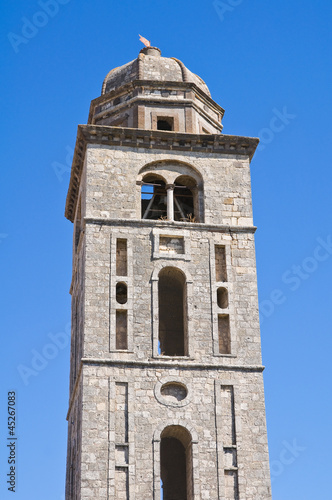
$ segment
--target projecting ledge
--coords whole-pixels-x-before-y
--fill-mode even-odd
[[[115,226],[152,227],[166,229],[192,229],[204,231],[214,231],[226,233],[255,233],[257,228],[256,226],[236,226],[213,224],[197,223],[170,221],[165,220],[161,221],[144,219],[115,219],[104,217],[85,217],[83,221],[87,224],[108,225]]]
[[[125,360],[113,360],[105,358],[82,358],[82,365],[103,365],[116,366],[137,367],[142,368],[163,367],[187,369],[212,370],[242,371],[253,372],[262,372],[266,368],[262,365],[226,365],[219,363],[211,364],[186,361],[168,360],[151,360],[147,361]]]

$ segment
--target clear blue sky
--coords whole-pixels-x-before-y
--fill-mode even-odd
[[[65,332],[70,318],[70,297],[72,226],[63,216],[69,177],[70,157],[75,143],[77,124],[87,122],[90,100],[99,96],[103,79],[109,70],[135,58],[141,48],[138,32],[162,49],[163,56],[177,57],[207,82],[214,100],[225,108],[224,133],[262,137],[262,146],[252,161],[252,177],[259,293],[262,320],[262,340],[269,444],[273,482],[273,500],[307,500],[332,498],[330,483],[331,463],[331,324],[332,308],[331,149],[331,36],[332,4],[325,0],[281,0],[277,2],[258,0],[224,0],[216,7],[213,1],[107,0],[90,1],[56,0],[51,14],[40,14],[44,2],[16,0],[1,5],[1,175],[0,244],[1,286],[0,498],[22,500],[63,500],[66,453],[66,415],[68,399],[69,353]],[[8,471],[6,441],[6,391],[17,390],[18,406],[18,490],[15,496],[6,489],[5,476]],[[22,377],[22,366],[35,371]],[[49,360],[35,359],[44,351]]]

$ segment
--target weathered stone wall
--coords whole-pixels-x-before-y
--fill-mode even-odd
[[[87,463],[86,456],[82,456],[82,428],[83,406],[82,398],[83,380],[80,376],[80,380],[75,389],[73,388],[70,393],[71,394],[70,405],[68,413],[68,433],[67,456],[67,466],[66,489],[66,499],[73,499],[77,500],[81,498],[81,469],[85,470],[87,468],[86,461]]]
[[[205,362],[220,363],[218,349],[214,345],[214,339],[218,337],[217,314],[229,314],[230,318],[232,349],[231,356],[225,356],[224,363],[244,363],[257,364],[261,362],[255,263],[253,234],[220,232],[198,228],[180,230],[177,223],[176,235],[184,237],[185,254],[154,253],[156,258],[152,258],[159,233],[166,236],[175,233],[172,224],[154,222],[139,227],[133,222],[114,228],[101,222],[100,224],[86,224],[85,235],[87,257],[84,283],[85,293],[85,309],[84,356],[105,356],[109,358],[134,359],[149,359],[153,352],[153,335],[158,326],[158,274],[163,267],[173,266],[183,271],[187,282],[188,324],[189,349],[191,359]],[[116,303],[115,294],[116,282],[125,280],[116,276],[115,249],[116,239],[127,239],[129,276],[128,283],[128,303],[125,308],[130,312],[129,325],[134,337],[131,353],[119,353],[110,348],[115,332],[115,310],[122,307]],[[228,255],[228,281],[221,284],[228,289],[229,304],[227,309],[220,309],[217,304],[217,290],[220,285],[215,279],[214,246],[224,244]],[[158,230],[153,226],[158,225]]]
[[[185,449],[191,465],[188,474],[190,500],[271,500],[262,374],[253,225],[252,218],[249,161],[242,156],[164,151],[90,145],[87,149],[80,189],[82,228],[74,259],[72,293],[81,317],[73,330],[76,361],[75,376],[72,367],[67,476],[67,499],[89,499],[160,500],[160,443],[164,428],[184,430],[190,438]],[[191,175],[197,182],[199,193],[200,223],[141,220],[140,181],[147,172],[157,173],[168,183],[173,183],[180,173]],[[163,356],[158,347],[158,284],[160,271],[168,266],[175,267],[183,273],[185,283],[186,339],[186,356]],[[127,312],[127,349],[116,349],[116,310]],[[229,321],[229,352],[223,353],[219,348],[218,315]],[[117,270],[117,242],[126,239],[127,271]],[[216,245],[225,247],[226,278],[216,274]],[[119,281],[127,285],[128,302],[121,304],[116,300],[116,285]],[[228,305],[217,304],[217,291],[222,286],[228,293]],[[75,491],[71,489],[73,478],[70,467],[74,470]]]
[[[136,183],[141,179],[140,172],[145,166],[154,162],[168,162],[166,170],[172,171],[182,163],[192,166],[193,170],[199,172],[203,179],[205,224],[217,224],[237,226],[252,226],[251,190],[249,160],[242,156],[234,157],[227,155],[222,156],[214,153],[209,154],[189,152],[178,154],[171,151],[167,152],[121,147],[109,147],[94,145],[90,145],[87,150],[87,199],[86,216],[90,218],[97,217],[102,217],[114,219],[140,219],[140,187]],[[152,165],[150,171],[155,171]]]
[[[139,500],[157,498],[160,490],[159,476],[160,472],[159,443],[162,429],[171,425],[184,427],[190,432],[193,457],[193,500],[209,499],[214,500],[225,498],[231,500],[234,496],[225,495],[226,486],[225,471],[237,472],[239,498],[245,500],[270,500],[268,459],[265,422],[262,377],[261,373],[226,371],[211,369],[191,369],[166,367],[161,365],[143,363],[133,367],[87,365],[84,369],[84,386],[82,444],[82,500],[93,498],[104,499],[127,498]],[[188,388],[188,396],[180,402],[175,398],[167,400],[160,398],[160,387],[164,380],[179,381]],[[224,387],[234,392],[234,413],[228,420],[223,418],[227,412],[226,403],[223,393]],[[123,487],[123,476],[127,473],[128,480],[128,494],[116,495]],[[235,466],[230,464],[227,453],[230,449],[236,457]],[[120,431],[126,420],[128,424],[127,437]],[[124,400],[126,389],[128,396],[127,404],[119,406]],[[121,413],[122,419],[117,421],[115,408]],[[234,425],[234,438],[230,436]],[[158,477],[154,483],[154,472]]]

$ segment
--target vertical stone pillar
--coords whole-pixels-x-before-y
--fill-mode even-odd
[[[169,184],[166,186],[167,192],[167,219],[171,221],[174,221],[174,186],[173,184]]]

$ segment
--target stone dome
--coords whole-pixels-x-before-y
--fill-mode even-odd
[[[182,62],[175,58],[162,58],[160,49],[155,47],[144,47],[140,52],[137,58],[109,72],[103,83],[101,95],[91,102],[88,123],[94,125],[174,132],[200,134],[213,134],[220,133],[223,127],[221,123],[224,112],[223,108],[212,100],[208,87],[200,77],[188,70]]]
[[[145,47],[140,52],[138,57],[124,65],[113,69],[109,72],[104,80],[102,88],[102,95],[106,94],[125,84],[138,80],[144,80],[168,82],[182,82],[193,83],[203,92],[210,97],[210,93],[208,88],[204,81],[197,75],[193,73],[179,60],[175,58],[171,58],[161,57],[161,52],[159,48],[153,47]]]

